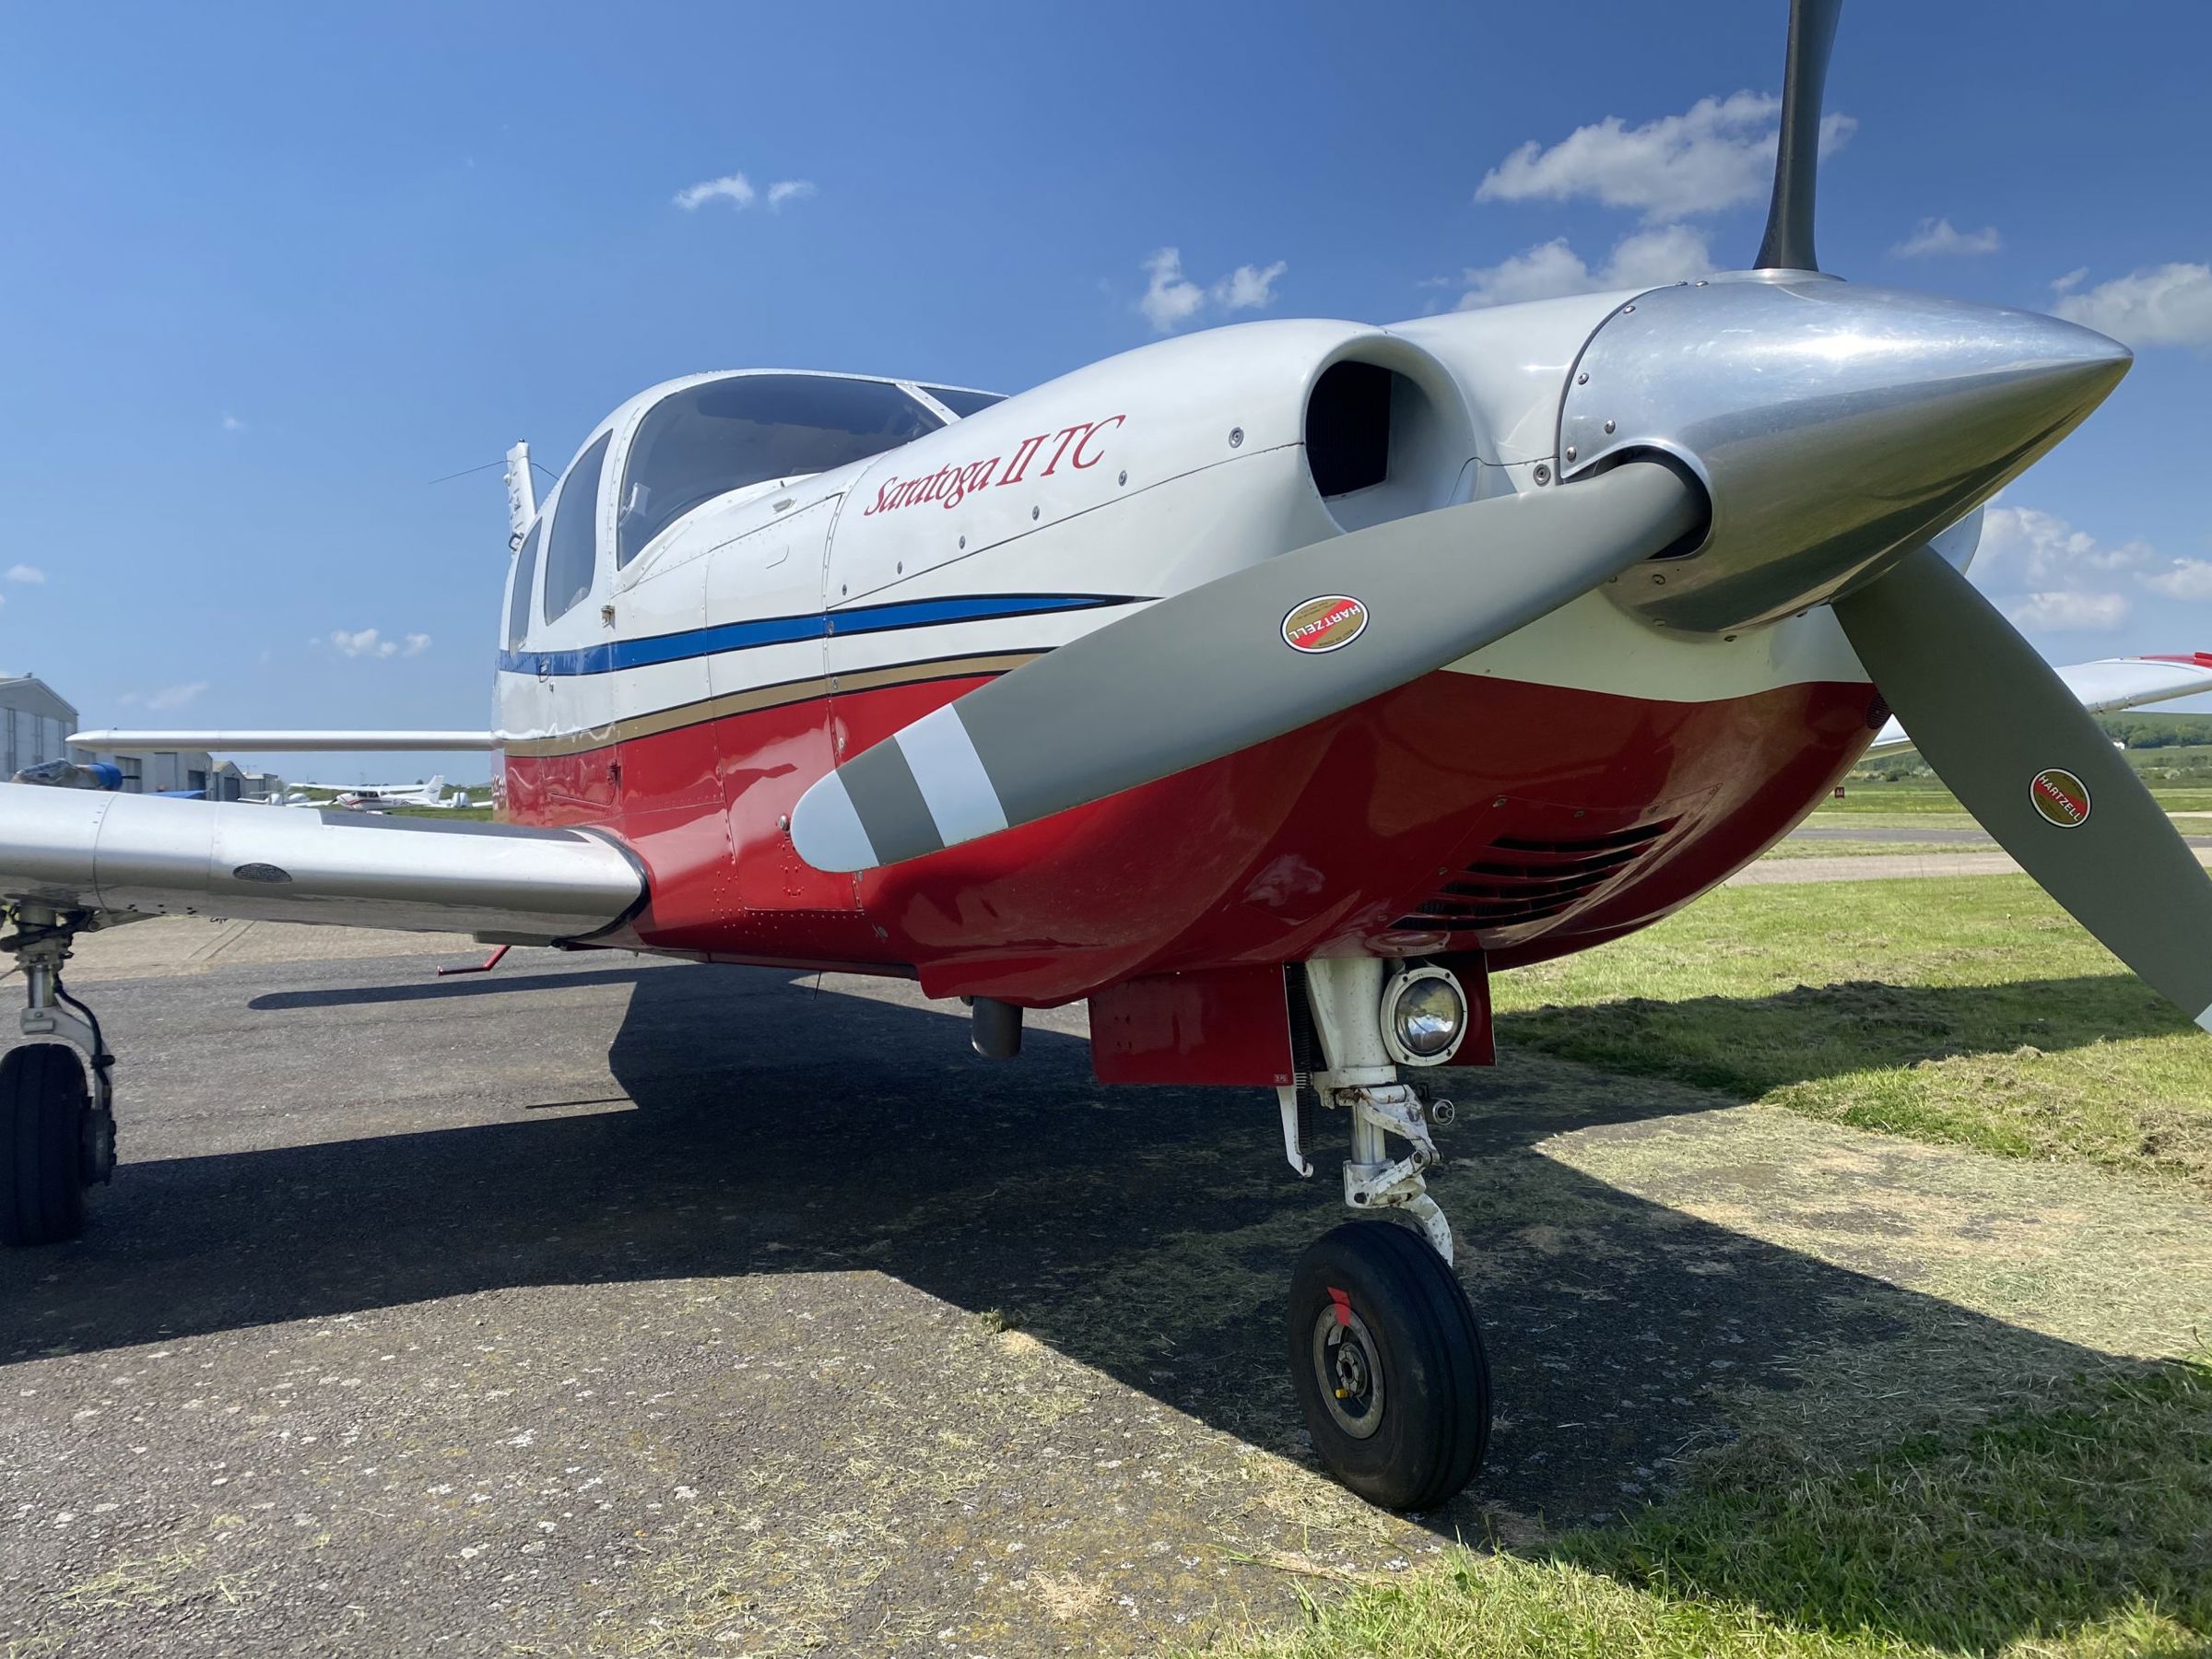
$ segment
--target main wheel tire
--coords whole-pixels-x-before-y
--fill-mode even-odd
[[[0,1245],[35,1245],[76,1238],[85,1222],[84,1151],[91,1110],[84,1067],[74,1050],[59,1043],[37,1043],[15,1048],[0,1058]]]
[[[1450,1266],[1412,1229],[1380,1219],[1340,1224],[1304,1251],[1294,1272],[1288,1320],[1293,1384],[1316,1451],[1332,1474],[1360,1497],[1394,1511],[1431,1509],[1460,1490],[1480,1468],[1491,1422],[1490,1378],[1474,1313]]]

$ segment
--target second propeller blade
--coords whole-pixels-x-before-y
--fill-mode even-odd
[[[1832,606],[1866,670],[1929,765],[2005,850],[2106,947],[2201,1025],[2212,1025],[2212,882],[2138,777],[2058,675],[1955,568],[1924,545],[1879,580]]]

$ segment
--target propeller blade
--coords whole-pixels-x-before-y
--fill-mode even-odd
[[[1823,93],[1841,0],[1793,0],[1788,32],[1779,145],[1770,213],[1754,268],[1818,271],[1815,249],[1815,204]]]
[[[790,830],[798,854],[818,869],[847,872],[898,862],[1077,806],[1260,743],[1408,682],[1516,629],[1688,535],[1700,524],[1702,496],[1665,465],[1645,460],[1561,487],[1441,509],[1312,544],[1168,597],[1040,657],[925,716],[816,782],[794,809]]]
[[[1885,700],[1906,724],[1923,757],[1998,843],[2053,897],[2118,958],[2198,1023],[2212,1030],[2212,881],[2106,734],[2057,675],[1958,570],[1924,544],[1879,581],[1833,602],[1833,609]]]

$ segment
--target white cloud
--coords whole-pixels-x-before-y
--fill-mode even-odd
[[[421,632],[410,632],[406,634],[401,654],[409,657],[418,656],[426,653],[431,643],[430,635]]]
[[[208,688],[209,682],[202,680],[168,686],[148,693],[134,692],[124,693],[116,700],[123,706],[143,706],[150,711],[168,711],[184,707],[195,700]]]
[[[1166,333],[1195,315],[1205,302],[1204,290],[1182,276],[1179,249],[1162,247],[1142,263],[1149,279],[1147,291],[1137,303],[1140,310],[1157,331]]]
[[[1995,505],[1986,511],[1983,538],[1971,571],[1978,585],[1996,596],[1999,606],[2017,625],[2032,629],[2111,630],[2128,619],[2134,610],[2130,592],[2153,594],[2169,602],[2212,603],[2212,559],[2166,558],[2141,539],[2109,545],[2053,514],[2030,508]]]
[[[739,172],[702,181],[682,189],[672,198],[674,206],[691,212],[711,202],[726,201],[737,211],[750,207],[761,196],[746,174]],[[770,183],[764,196],[771,210],[779,210],[785,203],[815,195],[817,185],[807,180],[783,180]]]
[[[382,638],[377,629],[370,628],[354,631],[334,630],[328,635],[328,642],[344,655],[350,657],[389,658],[401,650],[400,642]]]
[[[2106,592],[2059,591],[2031,594],[2005,606],[2005,614],[2016,626],[2031,630],[2067,630],[2109,631],[2124,624],[2131,609],[2130,601],[2123,594]]]
[[[2188,602],[2212,602],[2212,561],[2194,559],[2174,559],[2166,571],[2141,577],[2144,585],[2170,598]]]
[[[1993,225],[1978,231],[1961,232],[1945,218],[1921,220],[1913,234],[1889,250],[1893,256],[1909,258],[1942,254],[1983,254],[1997,252],[2002,245],[2000,234]]]
[[[1467,269],[1462,276],[1467,286],[1456,305],[1463,310],[1615,288],[1653,287],[1689,279],[1712,271],[1712,265],[1704,235],[1688,226],[1672,225],[1635,232],[1616,245],[1604,265],[1593,270],[1562,238],[1533,247],[1493,266]]]
[[[1997,578],[2005,587],[2046,590],[2089,582],[2108,582],[2115,573],[2146,572],[2159,566],[2159,555],[2147,544],[2136,540],[2111,547],[2053,514],[2032,509],[1999,505],[1988,508],[1973,572],[1988,586]]]
[[[1184,276],[1179,248],[1168,247],[1158,250],[1141,264],[1147,276],[1147,288],[1137,306],[1157,332],[1167,333],[1194,318],[1209,305],[1221,312],[1263,309],[1274,300],[1274,286],[1287,270],[1287,262],[1277,261],[1265,266],[1243,265],[1205,288]]]
[[[246,422],[234,415],[226,412],[220,419],[220,429],[227,433],[235,433],[246,429]]]
[[[1227,277],[1214,284],[1209,291],[1210,297],[1226,311],[1263,309],[1272,302],[1274,284],[1287,271],[1287,261],[1277,261],[1263,268],[1249,265],[1241,265]]]
[[[2052,286],[2062,297],[2054,308],[2059,316],[2110,335],[2131,346],[2194,345],[2212,347],[2212,265],[2175,263],[2142,269],[2079,292],[2087,269],[2075,271]]]
[[[195,700],[209,686],[205,680],[177,684],[160,688],[148,695],[146,700],[147,707],[152,711],[163,711],[182,708]]]
[[[1587,196],[1611,206],[1641,210],[1652,223],[1763,199],[1771,190],[1778,135],[1779,98],[1742,90],[1725,99],[1705,98],[1683,114],[1668,116],[1631,128],[1617,116],[1578,129],[1549,149],[1530,139],[1486,174],[1476,194],[1476,201],[1569,200]],[[1856,128],[1855,119],[1838,112],[1823,121],[1819,151],[1824,158],[1841,147]]]
[[[678,192],[673,199],[674,205],[687,211],[693,211],[710,201],[727,200],[739,209],[751,206],[756,196],[754,186],[743,173],[734,173],[694,183]]]
[[[46,582],[46,575],[42,569],[24,563],[17,563],[8,568],[5,573],[6,580],[18,583],[39,584]]]

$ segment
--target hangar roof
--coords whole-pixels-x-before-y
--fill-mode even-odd
[[[62,719],[74,729],[78,717],[77,709],[34,675],[0,672],[0,707],[29,711],[42,716]]]

